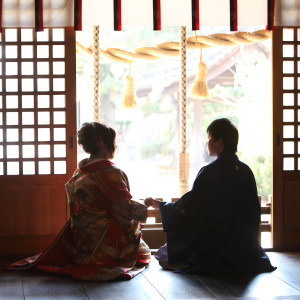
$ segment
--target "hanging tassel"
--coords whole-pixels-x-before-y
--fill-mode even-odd
[[[129,73],[126,77],[125,79],[124,94],[123,98],[122,103],[123,108],[133,108],[137,107],[137,104],[135,99],[134,86],[134,81],[130,74],[131,66],[131,62],[129,65]]]
[[[193,84],[191,91],[191,95],[198,99],[203,99],[208,97],[209,93],[208,94],[207,77],[207,66],[202,60],[202,47],[200,50],[200,61],[198,65],[198,71],[196,75],[196,78]]]

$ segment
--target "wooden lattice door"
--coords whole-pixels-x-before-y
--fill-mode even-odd
[[[47,28],[42,32],[37,33],[31,28],[7,28],[2,31],[0,46],[0,177],[0,253],[8,253],[17,252],[22,253],[40,251],[57,234],[67,220],[68,214],[64,185],[71,176],[76,166],[76,63],[75,34],[72,28]]]
[[[273,166],[273,241],[274,248],[300,248],[300,28],[291,27],[289,28],[275,27],[273,34],[273,96],[274,102],[273,119],[274,139]]]

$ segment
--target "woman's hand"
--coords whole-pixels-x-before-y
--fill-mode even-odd
[[[159,208],[159,205],[160,201],[158,200],[156,200],[150,197],[149,197],[145,199],[144,198],[144,203],[146,207],[150,207],[151,206],[154,208]]]

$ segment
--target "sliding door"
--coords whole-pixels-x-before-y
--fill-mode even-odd
[[[274,29],[273,36],[273,97],[274,101],[273,106],[273,139],[274,143],[273,148],[273,207],[272,211],[273,219],[273,244],[275,249],[284,248],[300,248],[300,28],[285,28],[279,27]]]
[[[71,176],[76,166],[76,63],[75,34],[72,28],[47,28],[42,32],[37,33],[31,28],[7,28],[2,31],[0,46],[0,198],[0,253],[34,253],[44,248],[56,235],[68,219],[68,212],[64,185]]]

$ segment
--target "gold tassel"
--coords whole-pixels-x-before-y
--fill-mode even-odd
[[[191,91],[191,95],[198,99],[204,99],[208,97],[209,93],[208,94],[207,77],[207,66],[202,60],[202,47],[200,50],[200,61],[198,65],[198,71],[196,75],[196,78],[193,84]]]
[[[131,64],[130,62],[129,67],[129,74],[126,76],[125,80],[124,93],[122,103],[123,108],[133,108],[137,107],[134,90],[134,82],[133,77],[130,76]]]

